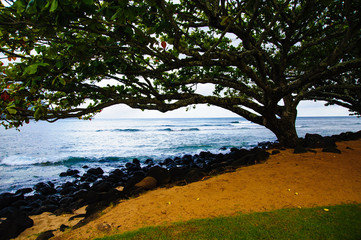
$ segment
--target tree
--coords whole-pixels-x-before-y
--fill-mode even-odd
[[[361,68],[356,71],[342,74],[334,77],[334,81],[329,84],[320,85],[315,87],[314,91],[309,91],[306,98],[310,100],[322,100],[327,102],[326,105],[338,105],[349,109],[352,115],[361,116],[361,97],[360,80]]]
[[[325,96],[328,100],[335,97],[337,101],[350,96],[348,91],[337,91],[342,76],[359,71],[361,65],[360,50],[360,1],[320,0],[316,1],[304,0],[192,0],[169,1],[165,0],[124,0],[120,1],[70,0],[17,0],[8,7],[2,7],[0,14],[0,51],[8,57],[21,60],[3,67],[0,90],[3,94],[0,110],[4,120],[2,125],[18,127],[30,119],[54,121],[64,118],[77,117],[88,118],[102,109],[115,104],[126,104],[134,108],[159,110],[163,112],[195,104],[210,104],[227,109],[253,122],[264,126],[272,131],[283,145],[294,146],[298,139],[295,123],[299,101],[306,99],[321,99],[321,92],[338,93]],[[200,84],[213,85],[214,91],[209,95],[203,95],[196,91]],[[360,90],[360,81],[344,81],[344,88]],[[359,104],[358,94],[355,105]]]

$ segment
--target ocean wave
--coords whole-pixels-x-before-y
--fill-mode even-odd
[[[199,128],[187,128],[186,129],[182,129],[179,131],[199,131]]]
[[[161,129],[158,131],[174,131],[170,128],[166,128],[165,129]]]
[[[215,147],[212,145],[181,145],[183,146],[179,146],[172,148],[175,150],[195,150],[206,151]],[[191,152],[190,152],[188,153],[193,153]]]
[[[49,166],[55,166],[62,165],[71,166],[75,164],[84,163],[93,161],[95,161],[90,158],[84,157],[68,157],[64,159],[60,159],[57,161],[50,161],[42,162],[34,164],[34,165]]]
[[[34,157],[30,156],[20,155],[14,155],[3,158],[0,162],[2,164],[0,165],[16,166],[27,165],[31,165],[38,164],[42,162],[46,162],[47,160],[48,159]]]
[[[134,132],[143,131],[145,130],[138,129],[134,129],[130,128],[128,129],[108,129],[96,130],[96,132]]]
[[[183,131],[181,132],[190,131],[200,131],[200,129],[198,128],[184,128],[178,129],[167,128],[163,129],[159,129],[158,131],[170,131],[168,132],[175,131]]]
[[[95,158],[83,157],[69,157],[65,159],[58,161],[53,162],[49,161],[36,164],[34,165],[51,166],[56,166],[60,165],[71,166],[78,164],[98,163],[110,163],[119,162],[123,162],[126,160],[122,157],[117,157],[110,156],[106,157]]]
[[[67,166],[72,166],[74,165],[84,163],[82,164],[93,163],[106,163],[119,162],[123,162],[126,160],[122,157],[114,157],[112,156],[96,158],[84,157],[71,157],[73,156],[68,157],[50,160],[49,159],[32,157],[26,156],[12,156],[8,157],[3,158],[5,159],[0,160],[0,164],[2,165],[13,166],[24,166],[28,165],[39,166],[58,166],[62,165]]]
[[[37,157],[20,155],[14,155],[12,156],[6,157],[0,161],[1,165],[16,166],[24,166],[28,165],[43,166],[64,165],[71,165],[77,163],[84,162],[88,162],[90,158],[77,157],[59,158],[50,160],[50,158],[41,157]]]

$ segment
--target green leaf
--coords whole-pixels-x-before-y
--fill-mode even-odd
[[[31,75],[36,73],[37,72],[38,64],[34,64],[32,65],[31,65],[25,68],[24,74],[25,73]]]
[[[46,115],[47,111],[47,109],[45,107],[41,106],[40,106],[36,108],[34,115],[35,120],[39,120],[41,117]]]
[[[53,2],[52,3],[49,11],[52,12],[56,11],[56,10],[58,7],[58,0],[53,0]]]
[[[26,8],[25,2],[24,4],[22,1],[16,1],[13,6],[16,8],[18,14],[21,14]]]
[[[58,69],[61,69],[63,66],[63,62],[61,61],[57,61],[55,65]]]
[[[33,74],[37,73],[38,68],[39,66],[44,67],[49,66],[49,64],[48,63],[44,63],[40,62],[41,63],[36,63],[29,66],[25,68],[24,73],[25,74],[33,75]]]
[[[119,8],[116,12],[111,18],[111,20],[113,20],[117,19],[118,15],[122,15],[121,14],[123,11],[123,9]]]
[[[66,83],[65,79],[61,78],[59,78],[60,83],[65,86],[66,84]]]
[[[39,120],[42,115],[42,112],[41,108],[37,108],[34,114],[34,118],[37,120]]]
[[[14,107],[14,104],[13,104],[9,106],[5,109],[7,110],[9,114],[13,115],[17,113],[17,111]]]

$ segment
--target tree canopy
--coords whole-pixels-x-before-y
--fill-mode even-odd
[[[20,126],[31,119],[54,121],[64,118],[77,117],[87,118],[107,107],[118,104],[126,104],[133,108],[154,109],[164,112],[186,106],[205,103],[225,108],[251,121],[269,128],[284,145],[293,145],[297,139],[295,124],[298,103],[306,99],[327,101],[331,104],[338,104],[360,113],[360,87],[361,45],[360,14],[361,5],[359,1],[319,0],[315,1],[305,0],[187,0],[171,1],[165,0],[122,0],[116,1],[76,0],[7,0],[8,6],[0,6],[0,51],[11,63],[1,66],[0,85],[1,100],[0,113],[3,119],[2,124],[7,127]],[[196,89],[201,83],[214,88],[213,94],[201,94]]]

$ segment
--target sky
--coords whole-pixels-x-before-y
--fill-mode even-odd
[[[125,118],[200,118],[223,117],[238,117],[240,116],[227,110],[218,107],[212,106],[203,105],[197,105],[195,109],[191,108],[187,112],[186,108],[180,108],[180,109],[164,113],[158,111],[152,110],[145,110],[133,109],[125,105],[118,105],[106,108],[100,114],[96,115],[97,120],[98,119]],[[337,106],[324,106],[324,102],[320,101],[316,102],[310,101],[302,101],[298,107],[298,117],[325,116],[348,116],[349,114],[348,110],[344,108]]]

